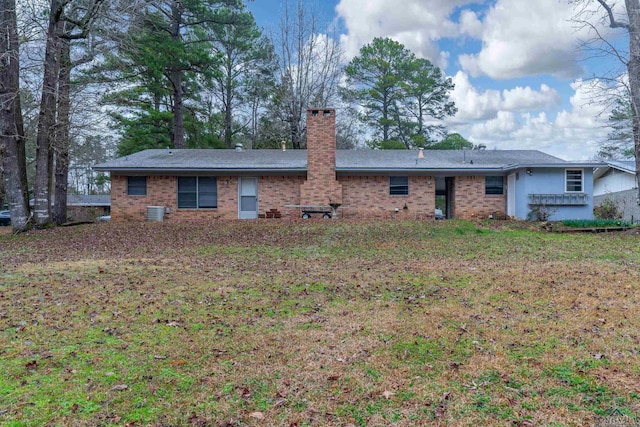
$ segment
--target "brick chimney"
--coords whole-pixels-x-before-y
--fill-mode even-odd
[[[330,203],[342,203],[342,186],[337,182],[335,169],[336,159],[336,142],[335,109],[307,109],[307,179],[301,186],[300,193],[301,205],[326,205]]]

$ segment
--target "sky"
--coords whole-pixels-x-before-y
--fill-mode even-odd
[[[624,47],[627,42],[623,30],[609,30],[600,19],[602,13],[576,15],[578,9],[567,0],[303,0],[318,9],[327,29],[336,28],[348,60],[357,54],[360,48],[377,37],[387,37],[399,41],[418,56],[426,58],[442,69],[456,86],[451,95],[458,109],[457,115],[446,120],[449,131],[459,133],[475,144],[485,144],[488,149],[537,149],[567,160],[585,160],[594,158],[599,143],[607,139],[608,105],[595,89],[603,84],[595,77],[616,75],[621,68],[618,60],[608,56],[595,58],[581,46],[594,35],[584,26],[577,23],[576,16],[589,22],[616,45]],[[282,7],[282,0],[254,0],[248,4],[259,25],[267,31],[276,27]],[[614,11],[618,16],[624,16],[624,2],[617,2]],[[594,0],[589,10],[599,10]]]

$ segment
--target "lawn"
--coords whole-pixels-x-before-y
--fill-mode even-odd
[[[99,224],[55,229],[18,235],[0,234],[0,426],[388,426],[440,425],[561,426],[603,424],[613,409],[629,426],[640,413],[640,236],[629,233],[577,234],[548,233],[505,222],[362,222],[265,220],[254,222]]]

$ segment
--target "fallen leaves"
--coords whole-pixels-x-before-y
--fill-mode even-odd
[[[252,394],[248,388],[244,387],[240,389],[240,394],[243,399],[248,399],[252,397]]]
[[[435,413],[434,414],[436,418],[443,418],[448,407],[448,403],[446,402],[450,399],[451,395],[451,392],[445,392],[440,399],[440,400],[438,404],[435,409]]]
[[[265,417],[264,413],[257,411],[249,414],[249,417],[259,420],[264,420],[265,418]]]
[[[507,238],[474,232],[483,224],[375,223],[290,224],[225,222],[205,225],[191,224],[119,224],[33,233],[0,242],[0,362],[15,402],[9,414],[0,413],[0,424],[24,408],[28,425],[67,425],[74,416],[84,425],[194,426],[283,425],[383,425],[395,415],[399,427],[432,423],[470,425],[482,421],[526,427],[569,404],[576,409],[564,414],[567,424],[578,425],[590,415],[590,392],[577,390],[568,374],[563,383],[553,376],[553,367],[562,362],[586,385],[602,388],[601,407],[638,389],[634,364],[638,356],[638,301],[633,298],[640,276],[634,242],[611,236],[559,238],[557,243],[537,234],[510,230]],[[65,400],[66,415],[44,419],[31,409],[34,399],[44,414],[61,413],[47,403],[63,391],[86,397],[86,401]],[[132,421],[130,414],[151,413],[149,421]],[[512,414],[508,419],[498,419],[497,410]],[[462,238],[450,230],[462,227],[466,233]],[[623,268],[614,256],[618,254],[625,258]]]

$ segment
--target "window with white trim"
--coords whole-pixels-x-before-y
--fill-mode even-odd
[[[565,192],[583,192],[583,169],[566,169],[565,172]]]
[[[187,209],[198,209],[217,208],[217,177],[178,177],[178,208]]]
[[[408,195],[409,191],[408,176],[391,176],[389,180],[389,195]]]

